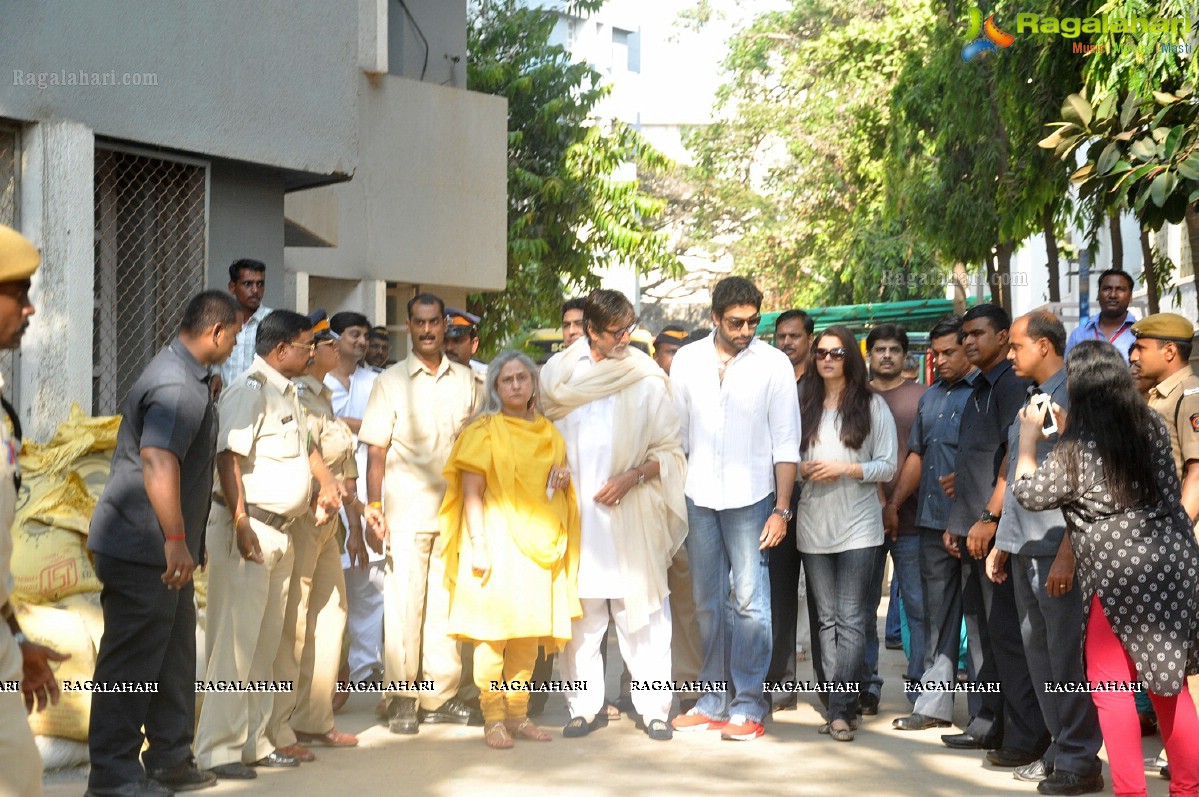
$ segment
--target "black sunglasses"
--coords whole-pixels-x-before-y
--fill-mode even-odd
[[[829,358],[835,361],[843,361],[846,356],[846,349],[842,347],[829,349],[819,348],[815,349],[814,354],[816,360],[822,360]]]

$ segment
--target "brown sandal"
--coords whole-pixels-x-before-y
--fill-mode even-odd
[[[485,741],[488,747],[494,749],[507,749],[512,748],[514,744],[504,721],[497,721],[486,724],[484,729],[485,737]]]
[[[538,741],[549,741],[552,739],[551,735],[531,722],[527,716],[523,718],[508,719],[503,722],[507,730],[513,737],[527,740]]]

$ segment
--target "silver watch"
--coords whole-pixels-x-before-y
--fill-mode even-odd
[[[789,522],[793,519],[794,513],[788,508],[779,508],[777,507],[772,510],[772,514],[778,515],[784,519],[784,521]]]

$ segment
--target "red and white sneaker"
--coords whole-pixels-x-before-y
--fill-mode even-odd
[[[721,734],[722,740],[747,741],[755,739],[763,735],[765,731],[762,723],[748,719],[741,715],[733,715],[725,725]]]
[[[683,732],[710,730],[719,730],[725,728],[727,721],[717,720],[701,713],[693,707],[687,713],[676,716],[671,722],[672,729]]]

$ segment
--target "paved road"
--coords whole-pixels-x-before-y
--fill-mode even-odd
[[[821,721],[814,695],[797,710],[776,714],[764,737],[750,743],[722,742],[716,732],[677,734],[672,742],[652,742],[626,718],[583,739],[563,739],[558,731],[567,718],[562,696],[552,696],[542,724],[556,733],[549,743],[520,742],[510,751],[487,750],[479,728],[424,726],[418,736],[395,736],[376,721],[370,695],[355,695],[338,718],[338,728],[361,736],[358,749],[316,750],[319,759],[298,769],[263,771],[255,782],[223,782],[202,794],[277,797],[401,795],[455,797],[459,795],[583,797],[649,795],[810,795],[958,797],[965,795],[1035,795],[1034,786],[1014,781],[1009,771],[985,765],[981,753],[949,750],[939,742],[940,729],[906,734],[891,729],[891,720],[907,711],[901,689],[902,653],[886,650],[882,662],[886,683],[880,715],[866,718],[853,743],[838,743],[816,733]],[[79,797],[84,791],[84,776],[77,772],[48,780],[46,797]],[[1168,795],[1168,783],[1151,773],[1148,793],[1153,797]],[[1155,757],[1161,745],[1158,736],[1146,740],[1146,756]],[[801,677],[811,678],[810,667],[801,664]],[[956,719],[964,722],[964,707]]]

